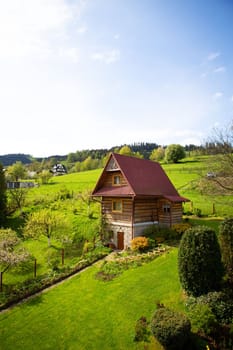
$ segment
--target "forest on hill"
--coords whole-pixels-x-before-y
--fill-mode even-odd
[[[95,160],[101,160],[107,156],[111,152],[118,152],[122,147],[126,146],[130,148],[133,153],[137,153],[141,155],[145,159],[149,159],[151,154],[154,149],[157,149],[162,146],[155,143],[142,142],[140,143],[136,143],[125,145],[115,146],[108,149],[93,149],[79,150],[75,152],[72,152],[66,155],[52,155],[44,158],[40,157],[34,157],[29,154],[19,154],[21,153],[0,155],[0,162],[4,167],[9,166],[19,161],[23,164],[30,164],[36,162],[42,163],[43,162],[49,162],[54,164],[60,162],[65,162],[69,163],[82,162],[89,157]],[[206,145],[204,146],[199,146],[191,144],[184,146],[185,151],[188,152],[196,150],[202,150],[206,149]],[[164,150],[167,146],[163,146]]]

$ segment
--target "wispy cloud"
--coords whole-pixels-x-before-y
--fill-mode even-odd
[[[35,54],[38,56],[45,56],[50,53],[54,44],[58,39],[66,36],[65,33],[67,24],[71,22],[80,15],[81,7],[81,1],[76,5],[70,5],[66,0],[55,0],[51,1],[43,0],[26,0],[22,1],[12,0],[11,1],[1,2],[0,7],[0,57],[22,57]]]
[[[207,60],[209,61],[213,61],[214,60],[221,55],[220,52],[213,52],[209,53],[209,55],[207,56]]]
[[[84,25],[82,26],[77,29],[77,33],[80,34],[85,34],[86,33],[88,29],[87,26]]]
[[[225,66],[222,66],[215,68],[213,72],[216,73],[222,73],[226,71],[226,67]]]
[[[223,93],[221,92],[216,92],[211,96],[215,99],[218,99],[222,97],[223,95]]]
[[[92,60],[102,62],[108,64],[114,63],[120,59],[120,51],[117,49],[111,49],[113,50],[98,52],[96,52],[91,56]]]
[[[79,52],[78,48],[72,47],[74,48],[61,48],[59,51],[59,56],[63,58],[65,58],[73,62],[73,63],[77,63],[79,60]]]

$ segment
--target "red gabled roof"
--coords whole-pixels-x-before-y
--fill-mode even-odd
[[[149,196],[164,197],[175,202],[182,202],[188,200],[180,196],[159,163],[147,160],[112,153],[98,182],[93,192],[93,196]],[[104,181],[104,175],[112,158],[118,166],[128,184],[129,185],[110,188],[103,187]]]

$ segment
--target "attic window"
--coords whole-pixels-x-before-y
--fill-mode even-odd
[[[106,169],[108,171],[112,171],[119,170],[119,166],[118,166],[113,158],[112,158],[109,163]]]
[[[122,201],[120,200],[113,200],[112,203],[112,211],[115,212],[122,212]]]
[[[168,204],[164,204],[163,207],[163,212],[166,214],[170,213],[170,205]]]
[[[120,185],[121,183],[121,177],[118,175],[114,175],[113,178],[113,182],[112,180],[113,185]]]

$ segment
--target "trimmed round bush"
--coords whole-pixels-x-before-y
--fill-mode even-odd
[[[223,267],[221,261],[221,256],[220,249],[216,234],[213,230],[208,227],[202,226],[196,226],[186,231],[181,239],[178,256],[178,265],[180,281],[183,288],[187,293],[188,295],[192,295],[196,297],[207,293],[213,291],[219,290],[223,275]]]
[[[156,310],[152,318],[151,323],[151,331],[154,336],[165,349],[169,350],[184,349],[185,345],[189,339],[191,334],[191,324],[187,317],[180,313],[175,312],[167,308],[163,307]]]

